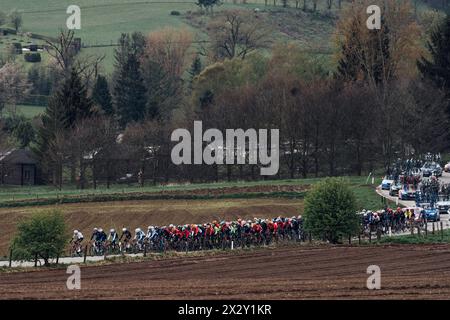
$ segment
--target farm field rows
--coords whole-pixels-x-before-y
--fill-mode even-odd
[[[442,299],[450,296],[450,244],[414,246],[416,245],[361,247],[333,246],[267,248],[236,253],[201,256],[185,256],[161,260],[99,266],[81,267],[81,290],[70,291],[66,289],[67,274],[65,269],[50,270],[35,272],[0,274],[0,298],[61,299],[112,299],[116,298],[141,299],[331,299]],[[376,264],[381,268],[381,290],[366,290],[367,266]]]
[[[69,204],[57,206],[63,213],[70,232],[74,229],[81,230],[88,238],[93,228],[101,226],[107,230],[112,227],[119,231],[124,225],[132,230],[137,227],[146,227],[150,225],[159,225],[195,223],[202,223],[217,220],[242,218],[251,219],[258,217],[271,218],[279,216],[289,216],[298,215],[303,209],[303,200],[275,199],[233,199],[231,200],[167,200],[133,201],[75,204]],[[2,223],[0,237],[0,256],[7,256],[9,244],[16,230],[17,221],[31,215],[36,209],[35,207],[16,209],[0,209],[0,219]],[[50,207],[41,207],[45,209]]]

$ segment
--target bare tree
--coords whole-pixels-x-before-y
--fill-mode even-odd
[[[14,28],[17,33],[21,27],[23,24],[23,20],[22,15],[18,10],[13,10],[9,15],[9,19],[11,24]]]
[[[233,58],[238,57],[244,59],[250,53],[265,46],[268,42],[268,32],[267,27],[261,20],[251,13],[235,10],[221,12],[221,16],[210,23],[208,28],[211,41],[210,52],[213,60],[220,60],[226,58]]]
[[[29,94],[31,87],[26,77],[19,66],[13,63],[8,63],[0,68],[0,116],[3,108],[7,105],[14,105],[22,99]]]
[[[65,75],[73,69],[84,78],[88,88],[91,82],[96,79],[100,63],[104,60],[105,55],[100,56],[94,55],[85,55],[82,60],[76,58],[79,50],[78,45],[75,41],[75,34],[73,30],[69,30],[67,31],[61,30],[59,36],[55,39],[47,39],[45,48],[47,52],[54,60],[56,65],[61,73]]]
[[[175,77],[180,77],[182,74],[186,65],[187,55],[188,51],[192,44],[193,38],[192,33],[186,30],[170,28],[166,28],[161,30],[150,33],[147,38],[145,52],[147,58],[159,64],[163,68],[165,72]]]

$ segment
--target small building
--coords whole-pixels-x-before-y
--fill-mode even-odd
[[[36,184],[37,161],[33,158],[33,154],[28,149],[16,149],[12,149],[4,150],[0,150],[0,185],[19,185],[23,186]]]

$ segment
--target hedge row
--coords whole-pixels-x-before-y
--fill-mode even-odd
[[[103,202],[118,201],[141,200],[199,200],[222,199],[233,199],[268,198],[288,198],[295,199],[304,198],[306,192],[258,192],[256,193],[244,193],[230,194],[212,195],[168,194],[135,193],[121,194],[85,195],[87,196],[75,196],[69,197],[65,196],[58,198],[52,198],[34,199],[18,201],[8,201],[0,203],[0,208],[9,208],[33,206],[42,206],[60,204],[80,203]]]
[[[42,62],[41,61],[41,57],[40,53],[34,52],[26,52],[24,56],[25,61],[32,63]]]

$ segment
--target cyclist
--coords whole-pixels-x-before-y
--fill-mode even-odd
[[[90,241],[96,241],[98,234],[98,228],[94,227],[96,228],[93,228],[93,232],[91,236]]]
[[[119,239],[119,237],[115,229],[110,229],[110,232],[107,239],[113,249],[114,248],[117,246]]]
[[[122,229],[122,233],[119,239],[119,241],[122,241],[122,238],[124,241],[128,241],[130,240],[132,236],[130,231],[126,228],[125,227]]]
[[[73,236],[71,242],[73,242],[74,246],[76,249],[76,251],[78,254],[81,253],[81,242],[82,242],[84,238],[83,234],[79,231],[78,230],[74,230]]]
[[[99,228],[98,231],[96,238],[96,241],[99,248],[103,246],[104,246],[105,243],[108,237],[106,233],[104,232],[102,228]]]
[[[157,231],[154,226],[148,226],[146,238],[150,241],[151,241],[156,237],[157,233]]]
[[[139,228],[136,228],[135,231],[135,235],[134,240],[137,242],[139,250],[141,250],[144,241],[146,236],[144,232]]]
[[[119,242],[121,242],[123,238],[124,246],[122,246],[122,250],[123,248],[127,249],[129,247],[129,243],[132,237],[132,235],[130,231],[126,228],[122,228],[122,233],[119,239]]]

